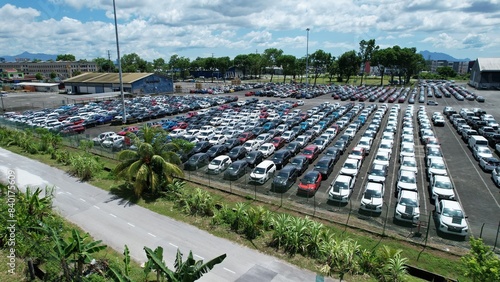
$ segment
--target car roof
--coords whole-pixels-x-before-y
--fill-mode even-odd
[[[343,182],[347,182],[351,180],[352,178],[352,176],[340,174],[340,176],[339,174],[335,180],[336,183],[336,181]]]
[[[400,198],[413,198],[417,199],[418,197],[418,193],[417,191],[409,190],[404,190],[404,189],[400,191]]]
[[[315,145],[307,145],[309,146],[305,147],[305,149],[315,149],[319,147]]]
[[[366,187],[365,185],[367,191],[368,189],[372,190],[382,190],[383,186],[383,184],[378,182],[373,182],[369,181],[368,183],[367,181]]]
[[[444,199],[440,201],[442,206],[448,208],[463,210],[459,202],[451,200]]]
[[[451,180],[449,176],[439,175],[434,175],[434,180],[437,181],[444,181],[451,182]]]
[[[260,163],[259,163],[257,167],[266,167],[272,164],[274,165],[274,162],[273,162],[269,160],[265,160],[263,161]]]
[[[385,169],[383,170],[387,169],[387,165],[379,164],[373,164],[372,168],[377,170],[381,170]]]
[[[410,175],[414,176],[416,175],[414,171],[406,170],[400,170],[400,175]]]
[[[221,160],[225,159],[230,158],[229,156],[225,155],[219,155],[221,156],[217,156],[217,157],[213,159],[216,160]]]

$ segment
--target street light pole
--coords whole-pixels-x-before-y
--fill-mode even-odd
[[[115,0],[113,0],[114,19],[115,29],[116,43],[117,51],[118,63],[119,73],[120,91],[122,102],[122,112],[123,110],[122,123],[126,125],[126,113],[124,95],[123,88],[122,71],[120,53],[119,45],[118,32],[117,22],[116,11]]]
[[[308,49],[309,33],[310,29],[308,28],[306,29],[307,33],[306,48],[306,90],[309,86],[308,77],[309,70],[308,65]]]

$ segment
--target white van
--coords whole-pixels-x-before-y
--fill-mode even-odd
[[[488,146],[488,141],[485,137],[478,135],[471,135],[470,137],[469,135],[468,144],[469,148],[474,148],[474,146]]]

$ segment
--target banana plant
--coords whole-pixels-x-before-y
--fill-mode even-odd
[[[125,245],[125,248],[123,253],[124,257],[123,261],[124,263],[123,271],[119,268],[115,266],[110,266],[108,273],[109,276],[116,282],[132,282],[132,280],[130,277],[130,255],[129,250],[127,245]]]

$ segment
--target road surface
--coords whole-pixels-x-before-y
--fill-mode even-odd
[[[6,182],[8,170],[14,170],[17,186],[23,189],[27,186],[54,187],[54,207],[63,217],[81,227],[97,240],[102,240],[104,244],[122,253],[125,243],[129,248],[132,258],[140,263],[147,261],[143,246],[154,249],[158,246],[162,246],[164,250],[164,259],[169,267],[173,267],[177,248],[186,256],[191,249],[196,260],[208,260],[225,253],[227,257],[224,261],[203,277],[199,281],[236,281],[240,282],[249,281],[257,281],[261,282],[272,281],[324,281],[317,274],[297,267],[273,257],[234,243],[228,240],[216,237],[204,231],[192,226],[158,214],[137,205],[131,205],[101,189],[79,181],[62,171],[26,157],[15,154],[0,147],[0,177]],[[325,281],[334,281],[329,278]]]

